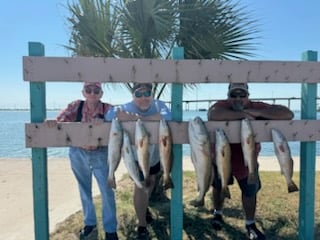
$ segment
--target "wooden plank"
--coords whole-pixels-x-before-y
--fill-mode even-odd
[[[51,129],[42,123],[27,123],[25,126],[26,137],[26,147],[55,147],[91,145],[104,146],[108,144],[108,140],[110,123],[103,123],[102,125],[96,126],[89,123],[58,123],[57,127]],[[320,120],[292,120],[288,121],[284,120],[278,121],[272,121],[252,121],[252,126],[255,133],[256,141],[261,142],[267,142],[271,141],[271,128],[278,128],[289,141],[320,141]],[[240,121],[210,121],[205,123],[210,135],[212,143],[214,140],[214,130],[221,127],[226,133],[231,143],[240,142]],[[180,122],[170,121],[169,125],[172,131],[173,142],[176,144],[184,144],[189,143],[188,138],[188,122]],[[158,143],[158,133],[159,123],[154,121],[143,122],[150,134],[150,139],[152,143]],[[129,132],[132,142],[134,142],[134,132],[135,122],[122,122],[122,127]]]
[[[85,81],[118,82],[141,82],[194,83],[256,82],[297,83],[315,83],[320,82],[320,62],[290,61],[249,61],[215,60],[169,60],[147,59],[122,59],[94,57],[23,57],[23,58],[23,77],[25,81],[76,81],[80,82]]]

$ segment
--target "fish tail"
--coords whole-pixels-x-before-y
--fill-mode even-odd
[[[135,185],[139,188],[141,189],[145,188],[145,186],[142,182],[138,181],[135,181]]]
[[[204,206],[204,198],[199,198],[201,199],[198,198],[193,200],[192,200],[188,203],[191,205],[195,207],[199,207]]]
[[[257,180],[257,175],[254,173],[249,173],[247,181],[248,184],[256,184]]]
[[[222,194],[224,198],[232,199],[231,198],[231,196],[228,186],[224,187],[222,190]]]
[[[292,181],[288,184],[288,193],[299,191],[299,190],[296,184]]]
[[[149,187],[151,183],[149,174],[144,180],[146,188],[147,187]]]
[[[170,188],[172,188],[170,189],[174,188],[174,185],[171,177],[170,176],[166,178],[165,177],[163,184],[164,190],[166,190]]]
[[[108,178],[107,182],[108,186],[114,189],[116,189],[116,183],[114,178]]]

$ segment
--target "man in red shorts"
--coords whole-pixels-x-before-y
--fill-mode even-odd
[[[208,111],[208,121],[217,121],[240,120],[246,118],[256,120],[289,120],[293,118],[293,112],[286,107],[279,105],[273,105],[262,102],[256,102],[249,100],[249,96],[248,85],[245,83],[230,83],[228,91],[228,98],[225,100],[220,100],[210,107]],[[236,143],[231,145],[231,156],[232,174],[236,179],[242,192],[242,203],[245,216],[245,223],[246,229],[249,239],[257,239],[261,240],[265,238],[264,234],[256,227],[255,222],[256,200],[256,195],[261,187],[261,183],[259,177],[256,184],[247,184],[248,169],[245,165],[242,152],[241,143]],[[224,198],[221,198],[221,181],[216,177],[213,182],[213,194],[214,214],[212,222],[213,226],[216,230],[220,230],[223,224],[222,211],[223,210]],[[256,142],[256,156],[257,158],[260,150],[260,144]],[[229,183],[232,184],[233,177]]]

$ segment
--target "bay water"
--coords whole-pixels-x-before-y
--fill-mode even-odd
[[[31,149],[25,147],[25,123],[30,123],[30,111],[14,110],[0,110],[0,158],[31,158]],[[55,148],[48,148],[48,157],[63,158],[68,157],[68,147],[57,147]],[[199,111],[192,110],[188,111],[183,111],[183,121],[188,121],[196,116],[200,116],[205,122],[207,120],[206,111]],[[263,156],[274,156],[274,151],[272,142],[266,142],[262,144],[262,149],[260,155]],[[288,142],[293,156],[299,156],[300,146],[300,142]],[[183,156],[190,156],[190,151],[189,144],[183,144]],[[47,119],[53,119],[58,113],[58,111],[47,111]],[[316,153],[317,156],[320,155],[320,142],[317,142]],[[300,119],[300,112],[295,110],[295,119]],[[317,119],[320,119],[320,113],[318,113]]]

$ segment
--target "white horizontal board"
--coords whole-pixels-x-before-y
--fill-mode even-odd
[[[110,123],[103,123],[102,125],[96,126],[89,123],[58,123],[57,127],[49,128],[45,123],[29,123],[25,125],[26,141],[26,147],[53,147],[76,146],[84,146],[88,145],[99,146],[104,146],[108,144],[108,140]],[[279,121],[271,120],[269,121],[251,121],[256,140],[258,142],[266,142],[271,141],[271,128],[278,128],[289,141],[316,141],[320,140],[320,120],[283,120]],[[240,142],[240,121],[209,121],[205,123],[210,135],[211,141],[214,142],[214,129],[219,128],[224,129],[231,143]],[[182,144],[189,143],[188,134],[188,122],[177,122],[171,121],[169,124],[172,134],[173,142],[177,144]],[[158,143],[158,134],[159,122],[155,121],[145,121],[144,123],[150,135],[151,143]],[[135,122],[131,121],[127,122],[122,122],[122,126],[130,134],[132,143],[134,143],[134,132]]]
[[[92,57],[23,57],[23,77],[25,81],[33,81],[37,82],[52,81],[61,81],[124,82],[191,83],[210,83],[243,82],[264,82],[287,83],[316,83],[320,82],[320,62],[292,61],[249,61],[215,60],[169,60],[147,59],[123,59]]]

